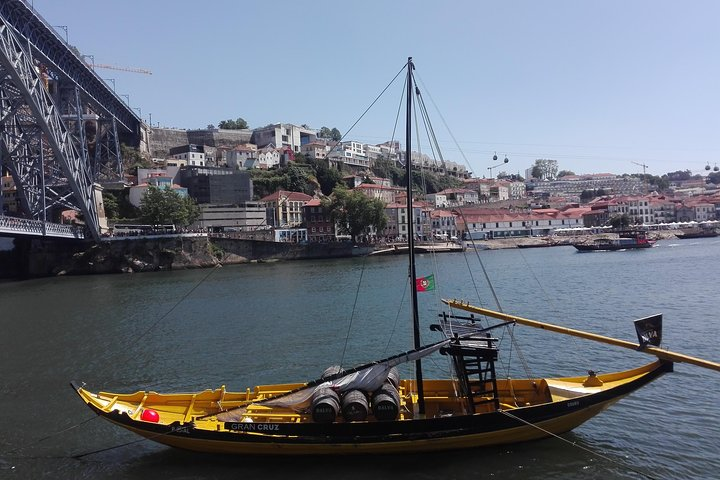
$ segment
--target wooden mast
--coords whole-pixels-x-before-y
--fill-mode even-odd
[[[455,300],[446,300],[441,300],[452,308],[456,308],[470,312],[541,329],[591,340],[630,349],[655,356],[661,359],[681,363],[687,363],[714,370],[720,371],[720,363],[713,362],[651,346],[646,346],[642,348],[636,343],[613,338],[538,321],[494,311],[474,306]]]
[[[413,66],[412,57],[408,57],[407,65],[406,96],[406,144],[405,161],[407,186],[406,190],[407,198],[408,253],[409,257],[409,276],[411,287],[411,305],[413,325],[414,348],[417,349],[421,346],[417,295],[416,270],[414,252],[414,229],[412,197],[412,168],[411,164],[412,148],[411,142],[412,124],[411,120],[412,116],[413,78],[412,74]],[[418,358],[415,363],[416,379],[418,398],[418,411],[421,416],[425,414],[425,409],[422,368],[422,361]]]

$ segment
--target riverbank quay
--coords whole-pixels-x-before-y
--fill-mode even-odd
[[[219,264],[239,264],[243,263],[338,258],[367,255],[372,251],[372,247],[355,245],[347,242],[309,244],[287,243],[217,237],[201,234],[191,234],[172,235],[109,237],[97,244],[89,242],[61,242],[44,239],[23,240],[15,242],[15,249],[5,252],[8,260],[0,265],[0,278],[31,278],[64,275],[80,275],[122,273],[133,273],[213,267]]]
[[[476,240],[474,243],[475,249],[494,250],[516,248],[567,246],[580,242],[591,242],[596,239],[612,237],[617,237],[617,233],[604,233],[602,234],[563,236],[537,237],[520,237],[486,240]],[[648,233],[648,238],[654,240],[675,239],[677,237],[674,231],[653,231]],[[466,241],[468,248],[473,248],[473,243]]]
[[[303,244],[232,238],[209,235],[205,233],[189,233],[185,234],[114,237],[107,237],[100,243],[39,239],[15,241],[15,249],[0,252],[0,278],[19,279],[65,275],[82,275],[120,273],[133,273],[213,267],[219,264],[240,264],[245,263],[340,258],[387,253],[388,246],[355,245],[349,242],[312,243]],[[490,250],[511,249],[520,246],[555,246],[570,245],[578,240],[589,241],[613,234],[601,234],[567,237],[523,237],[465,242],[467,249]],[[677,238],[672,232],[651,232],[650,237],[655,240]],[[454,248],[445,251],[462,251],[462,247],[454,243]]]

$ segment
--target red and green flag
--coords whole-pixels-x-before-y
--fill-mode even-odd
[[[418,292],[434,290],[435,288],[435,283],[434,274],[425,277],[421,277],[416,279],[416,288]]]

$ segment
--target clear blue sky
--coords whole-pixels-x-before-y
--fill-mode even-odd
[[[720,1],[494,1],[364,1],[156,0],[91,1],[87,0],[32,0],[35,9],[52,25],[67,25],[69,42],[98,63],[149,69],[152,75],[98,69],[103,78],[115,78],[116,92],[127,95],[145,120],[168,127],[202,128],[225,119],[244,118],[252,128],[276,122],[335,127],[344,133],[412,55],[445,159],[468,165],[477,177],[487,176],[493,153],[511,160],[503,170],[522,173],[539,158],[557,159],[560,169],[583,173],[643,173],[636,163],[648,165],[647,172],[658,175],[680,169],[705,174],[705,164],[720,164]],[[347,137],[366,143],[379,143],[390,139],[402,87],[400,82]]]

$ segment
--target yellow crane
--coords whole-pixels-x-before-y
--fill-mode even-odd
[[[92,63],[87,65],[94,69],[97,68],[131,72],[152,75],[151,71],[146,69],[130,67],[124,67],[105,64]]]

